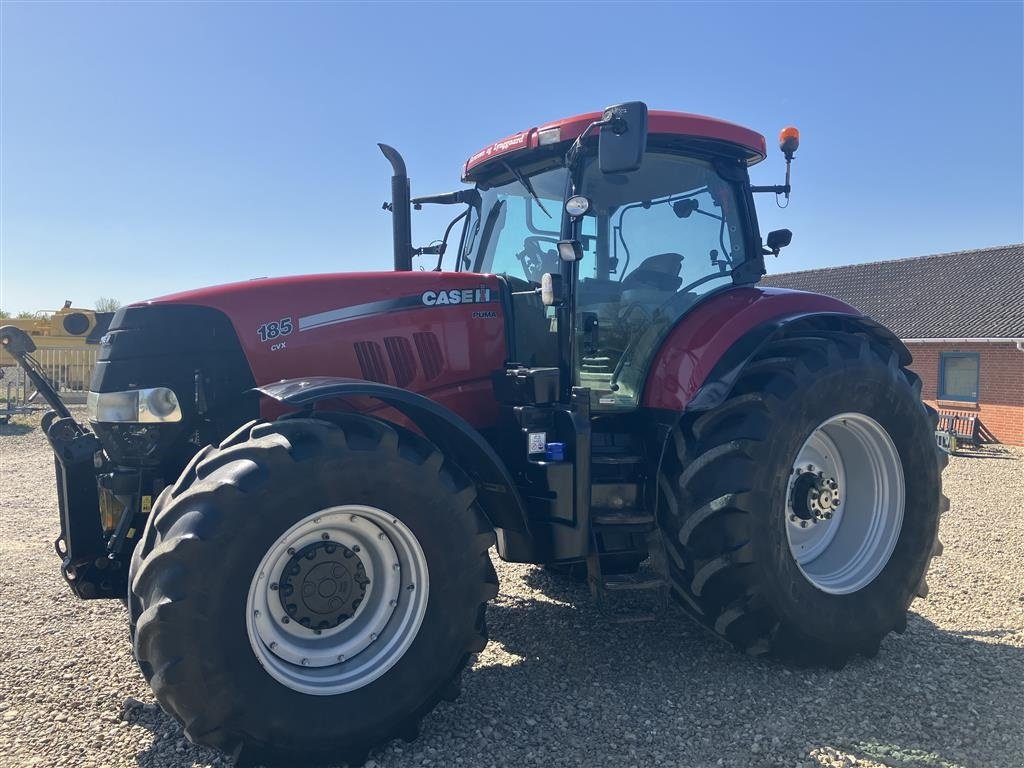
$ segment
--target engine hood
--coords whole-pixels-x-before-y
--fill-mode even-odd
[[[199,306],[213,309],[224,315],[233,327],[257,386],[283,379],[313,376],[343,376],[370,380],[410,389],[442,401],[491,398],[490,373],[503,367],[506,359],[505,319],[499,279],[492,275],[428,272],[369,272],[309,275],[253,280],[163,296],[133,307]],[[473,423],[472,411],[454,407]]]

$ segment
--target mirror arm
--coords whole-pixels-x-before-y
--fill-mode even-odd
[[[478,207],[481,201],[479,192],[474,188],[470,188],[451,192],[414,198],[410,201],[415,210],[420,210],[423,204],[438,204],[442,205],[461,204],[465,204]]]

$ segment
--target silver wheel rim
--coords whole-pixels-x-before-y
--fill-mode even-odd
[[[260,664],[274,679],[295,691],[317,695],[333,695],[361,688],[383,675],[403,656],[415,638],[425,616],[429,592],[427,561],[414,533],[398,519],[377,508],[359,505],[331,507],[304,518],[281,535],[268,550],[252,577],[246,605],[246,623],[250,643]],[[306,602],[299,602],[303,593],[322,606],[329,600],[332,610],[352,612],[331,615],[338,622],[328,627],[307,623],[311,612]],[[301,583],[292,584],[304,562],[318,557],[339,559],[336,553],[348,554],[342,568],[332,561],[318,562],[319,574],[334,574],[314,583],[312,571]]]
[[[786,494],[786,532],[791,554],[803,574],[816,588],[831,594],[849,594],[862,589],[875,579],[889,561],[901,531],[905,504],[904,474],[898,452],[890,436],[878,422],[861,413],[843,413],[829,419],[817,427],[803,444],[792,467]]]

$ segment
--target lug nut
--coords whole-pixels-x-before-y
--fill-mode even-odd
[[[287,550],[287,554],[291,556],[294,556],[296,551],[294,548],[288,548]]]
[[[269,588],[273,591],[274,591],[278,590],[279,586],[277,583],[270,583]]]
[[[356,553],[360,552],[360,548],[357,544],[352,547],[352,551]]]
[[[329,540],[330,536],[329,533],[325,532],[321,534],[321,538],[324,540]]]
[[[290,619],[288,616],[284,616],[281,620],[283,624],[287,624],[290,623]]]

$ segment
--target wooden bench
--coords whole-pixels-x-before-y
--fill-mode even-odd
[[[980,421],[975,413],[946,410],[939,410],[936,431],[949,433],[956,440],[951,447],[951,452],[955,452],[957,443],[969,444],[974,447],[980,446],[981,440],[981,425]]]

